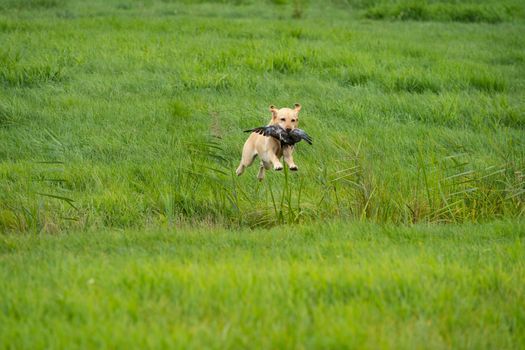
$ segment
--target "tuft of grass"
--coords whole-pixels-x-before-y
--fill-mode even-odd
[[[303,69],[303,63],[301,57],[291,54],[276,54],[271,59],[270,66],[272,70],[280,73],[287,74],[297,73]]]
[[[500,93],[506,91],[507,85],[505,81],[500,78],[491,75],[483,74],[473,76],[469,79],[469,83],[473,88],[483,92],[492,93]]]
[[[205,75],[198,77],[181,77],[181,79],[176,81],[175,90],[192,91],[200,91],[205,90],[221,92],[230,89],[233,85],[237,83],[230,78],[227,74],[213,74],[209,75]]]
[[[58,8],[64,6],[66,0],[4,0],[0,2],[0,8],[7,10],[11,9],[24,10],[30,10],[49,9]]]
[[[299,19],[303,17],[305,12],[306,6],[307,5],[306,0],[293,0],[293,7],[292,18],[297,19]]]
[[[385,2],[368,8],[365,13],[366,18],[381,20],[385,19],[407,21],[449,21],[471,23],[498,23],[512,20],[513,14],[505,5],[495,4],[487,4],[436,2],[404,1],[399,2]]]
[[[422,93],[427,92],[438,93],[440,90],[440,86],[435,82],[429,78],[413,75],[406,75],[398,77],[394,80],[393,89],[396,91],[405,91],[411,93]]]
[[[364,71],[355,69],[357,70],[345,70],[341,75],[340,80],[339,80],[342,86],[359,86],[366,85],[368,81],[372,79],[371,75]]]
[[[0,104],[0,127],[2,128],[6,128],[12,126],[17,123],[16,122],[17,118],[16,117],[16,113],[11,106],[3,104]]]
[[[10,62],[5,64],[4,66],[0,68],[0,84],[9,87],[31,87],[46,83],[50,83],[62,81],[65,77],[61,66],[49,64],[30,65],[28,66]]]
[[[190,118],[192,114],[192,112],[189,106],[182,101],[178,100],[175,100],[171,102],[169,106],[170,112],[174,119],[178,120],[182,120]]]

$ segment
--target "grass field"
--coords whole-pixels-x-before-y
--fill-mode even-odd
[[[0,0],[0,295],[0,348],[330,348],[459,348],[516,349],[525,347],[524,238],[525,156],[525,6],[518,0],[494,1],[276,0],[258,1]],[[314,145],[299,144],[294,157],[300,172],[269,172],[262,184],[256,180],[257,163],[240,178],[235,175],[247,129],[266,124],[270,117],[268,106],[288,107],[302,103],[300,126],[314,138]]]
[[[133,228],[172,226],[187,221],[231,226],[268,226],[329,218],[398,223],[437,222],[473,222],[523,216],[525,191],[524,13],[520,2],[423,3],[423,17],[415,17],[409,3],[349,2],[334,3],[296,2],[281,5],[270,2],[159,2],[27,0],[0,2],[0,52],[0,228],[11,231],[58,232],[66,229]],[[300,125],[316,139],[313,147],[300,143],[296,153],[299,174],[271,173],[263,184],[255,183],[256,165],[239,179],[233,176],[246,135],[241,130],[269,122],[268,105],[291,106],[297,101],[303,105]],[[479,13],[468,20],[442,17],[454,9]]]

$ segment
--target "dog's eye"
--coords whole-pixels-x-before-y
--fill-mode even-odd
[[[293,119],[292,118],[292,122],[295,122],[297,120]]]
[[[281,121],[285,121],[285,118],[281,118]]]

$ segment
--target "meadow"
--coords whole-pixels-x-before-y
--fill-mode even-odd
[[[524,282],[525,116],[525,7],[521,1],[251,0],[194,1],[66,0],[0,0],[0,295],[0,348],[238,347],[275,348],[524,348]],[[300,126],[314,138],[314,145],[298,144],[294,157],[300,171],[269,172],[263,182],[256,181],[257,162],[240,177],[235,175],[247,129],[266,124],[271,117],[267,106],[290,107],[301,102]]]
[[[169,227],[190,221],[233,227],[256,227],[332,218],[403,224],[479,222],[524,215],[524,43],[523,6],[498,2],[478,4],[428,3],[428,9],[461,7],[479,11],[479,16],[466,21],[427,18],[433,11],[418,20],[395,14],[400,5],[353,3],[189,2],[80,2],[52,0],[2,1],[0,65],[0,180],[0,227],[6,231],[57,232],[70,229]],[[300,143],[296,152],[298,174],[271,173],[263,184],[255,182],[256,166],[239,179],[233,176],[246,135],[241,130],[266,124],[270,117],[268,105],[291,106],[296,102],[303,104],[300,126],[314,137],[314,147]],[[484,19],[483,11],[500,16],[498,21]]]

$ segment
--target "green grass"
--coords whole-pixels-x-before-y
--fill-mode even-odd
[[[523,8],[516,3],[509,2],[489,1],[483,1],[479,2],[471,1],[392,1],[388,2],[382,2],[367,9],[366,17],[374,19],[387,19],[408,21],[412,20],[421,21],[450,21],[470,23],[482,22],[483,23],[498,23],[511,20],[518,18],[523,19]]]
[[[191,221],[230,227],[252,227],[330,219],[348,219],[397,224],[476,222],[523,217],[525,192],[525,105],[523,100],[525,69],[525,25],[521,1],[448,2],[314,1],[220,1],[216,2],[124,1],[2,0],[0,9],[0,231],[58,232],[71,229],[170,227]],[[240,131],[269,121],[268,105],[289,106],[296,102],[302,103],[301,126],[315,138],[314,146],[299,144],[296,154],[299,174],[270,173],[262,185],[255,182],[256,165],[240,178],[233,177],[246,135]],[[449,17],[466,10],[485,14],[466,20]],[[424,15],[418,17],[403,8],[416,6]]]
[[[156,1],[0,0],[0,349],[75,348],[414,348],[517,349],[525,347],[524,239],[525,161],[525,8],[521,1],[289,0]],[[300,172],[269,172],[263,183],[256,181],[257,163],[238,179],[235,175],[247,129],[269,121],[268,105],[289,106],[302,103],[300,126],[314,138],[314,145],[299,144],[294,157]]]
[[[63,348],[336,348],[516,349],[524,347],[525,303],[525,227],[523,223],[500,222],[486,225],[417,226],[410,228],[364,224],[321,223],[313,225],[250,231],[210,230],[206,227],[166,231],[108,231],[90,234],[28,235],[0,235],[0,348],[16,349]]]

